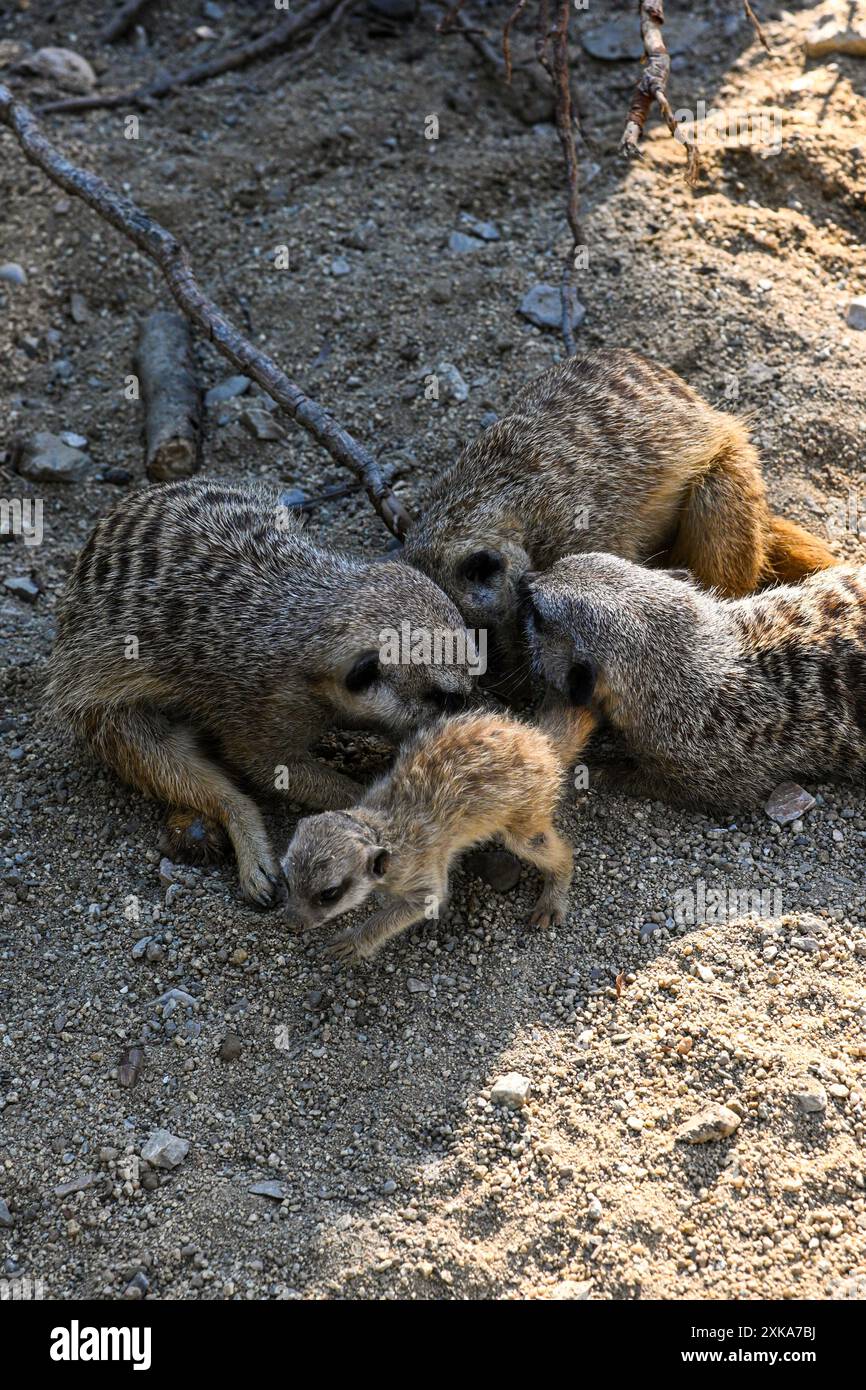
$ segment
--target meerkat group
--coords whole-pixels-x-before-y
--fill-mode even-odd
[[[62,606],[48,690],[52,711],[125,780],[170,807],[169,823],[180,842],[193,817],[202,818],[206,847],[223,831],[234,847],[244,897],[262,907],[275,903],[280,870],[252,793],[279,793],[320,813],[302,820],[281,862],[292,908],[306,925],[319,926],[382,890],[391,904],[368,922],[334,940],[335,957],[361,959],[445,900],[450,863],[464,848],[495,834],[545,875],[534,922],[557,922],[564,912],[573,856],[552,823],[565,769],[605,719],[625,733],[656,790],[695,800],[715,790],[727,755],[729,782],[752,796],[776,768],[840,770],[863,743],[863,577],[816,573],[837,563],[822,541],[770,511],[753,446],[741,422],[714,409],[673,373],[630,351],[604,351],[554,367],[515,399],[513,409],[470,445],[436,487],[397,560],[371,564],[312,545],[269,490],[196,480],[148,489],[98,524],[76,563]],[[382,634],[407,621],[417,631],[485,629],[499,675],[514,684],[530,663],[558,695],[539,725],[489,713],[457,713],[475,694],[466,666],[382,662]],[[390,772],[366,791],[312,756],[315,742],[332,726],[378,729],[397,741],[412,734]],[[816,734],[814,695],[835,722],[834,734]],[[663,573],[687,568],[695,584]],[[771,731],[784,715],[788,735]]]

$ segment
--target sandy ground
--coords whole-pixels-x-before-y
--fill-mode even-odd
[[[370,966],[335,975],[315,940],[290,937],[279,915],[256,916],[239,902],[233,868],[160,870],[159,813],[40,725],[39,703],[55,608],[72,559],[96,519],[142,478],[139,407],[122,394],[139,320],[158,296],[157,274],[88,211],[50,186],[0,137],[0,261],[21,264],[28,283],[0,282],[1,403],[10,435],[70,429],[87,437],[93,467],[86,482],[29,487],[5,466],[2,495],[44,499],[44,543],[0,546],[0,574],[36,576],[43,589],[33,604],[2,590],[0,870],[0,1278],[39,1280],[47,1297],[258,1298],[840,1298],[866,1293],[866,891],[864,790],[806,784],[817,806],[781,831],[764,813],[714,819],[591,789],[566,804],[561,825],[575,842],[577,869],[567,925],[540,935],[527,930],[534,878],[501,895],[463,871],[456,875],[450,919],[405,936]],[[285,56],[179,95],[142,114],[138,141],[125,140],[123,111],[49,118],[46,125],[71,155],[118,183],[186,240],[204,284],[314,396],[397,470],[399,492],[417,508],[430,479],[529,376],[558,358],[560,337],[529,326],[515,311],[533,282],[556,278],[567,244],[559,151],[551,124],[522,125],[460,38],[436,39],[427,14],[388,35],[362,14],[297,78]],[[866,559],[864,335],[845,324],[849,300],[865,291],[863,200],[866,59],[803,57],[816,6],[758,7],[774,52],[767,57],[738,10],[671,4],[669,32],[693,13],[670,83],[674,107],[774,108],[780,123],[780,148],[710,148],[697,192],[683,184],[683,151],[653,119],[641,165],[624,168],[614,157],[636,65],[592,60],[577,41],[597,20],[578,14],[573,48],[590,148],[584,155],[587,270],[582,274],[580,348],[624,343],[658,356],[719,404],[751,413],[774,503],[819,531],[829,523],[841,556]],[[249,29],[253,6],[220,0],[221,19],[204,19],[198,3],[163,5],[147,50],[101,50],[92,38],[104,8],[87,0],[47,20],[32,9],[0,18],[2,43],[75,47],[118,86]],[[243,400],[211,411],[205,448],[208,475],[285,481],[311,492],[342,477],[298,428],[259,443],[237,421]],[[328,543],[377,554],[389,537],[357,494],[316,513],[314,531]],[[741,1119],[730,1137],[691,1147],[675,1138],[678,1126],[715,1101]],[[424,399],[424,371],[451,362],[470,386],[466,401]],[[496,225],[501,238],[463,255],[447,249],[463,211]],[[173,1170],[143,1161],[142,1146],[161,1127],[190,1144]],[[514,1112],[490,1103],[493,1081],[512,1071],[532,1083],[527,1105]],[[146,1052],[136,1087],[118,1085],[120,1050],[143,1038]],[[201,343],[197,365],[208,386],[231,369]],[[369,756],[343,738],[334,748],[348,766]],[[744,890],[765,895],[756,919],[743,913]],[[280,843],[294,823],[285,809],[271,820]],[[290,246],[290,271],[273,268],[276,245]],[[128,470],[127,484],[100,481],[106,468]],[[440,140],[423,138],[428,115],[439,115]],[[720,916],[705,908],[712,890],[725,895]],[[17,78],[34,101],[45,84]]]

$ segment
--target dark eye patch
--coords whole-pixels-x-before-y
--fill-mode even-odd
[[[371,651],[362,654],[355,661],[345,678],[345,688],[351,693],[360,693],[374,685],[380,678],[379,658],[376,652]]]
[[[597,668],[595,662],[587,656],[573,662],[568,672],[568,692],[571,703],[576,706],[586,705],[590,702],[597,679]]]
[[[458,692],[447,691],[435,688],[428,693],[427,700],[444,713],[453,713],[463,709],[465,704],[464,697]]]
[[[344,893],[348,885],[348,880],[345,880],[340,884],[322,891],[317,896],[317,902],[321,905],[326,905],[336,902]]]
[[[485,583],[503,570],[503,558],[497,552],[488,550],[479,550],[469,555],[462,563],[460,570],[461,577],[472,583]]]

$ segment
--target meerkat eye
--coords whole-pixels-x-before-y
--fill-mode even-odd
[[[428,694],[427,699],[438,709],[445,713],[458,712],[464,705],[464,697],[458,692],[449,691],[434,687]]]
[[[472,583],[483,583],[488,581],[503,570],[503,559],[497,552],[486,550],[479,550],[469,555],[463,562],[460,569],[461,576]]]
[[[336,901],[344,894],[346,883],[342,883],[322,891],[317,896],[317,901],[320,905],[324,905],[332,903]]]
[[[360,693],[368,689],[380,679],[379,657],[376,652],[370,651],[362,654],[356,659],[345,678],[345,688],[351,693]]]

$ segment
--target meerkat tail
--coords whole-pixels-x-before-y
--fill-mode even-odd
[[[769,543],[764,583],[796,583],[810,574],[839,565],[840,561],[823,541],[795,523],[771,514]]]
[[[125,708],[94,711],[81,719],[82,730],[92,750],[124,780],[149,796],[173,806],[190,807],[224,828],[235,850],[242,890],[249,901],[269,907],[276,897],[278,872],[262,817],[256,805],[235,787],[231,780],[201,752],[191,731],[155,711]]]
[[[540,711],[539,723],[542,730],[552,744],[557,755],[564,767],[569,768],[574,764],[597,726],[597,718],[588,707],[575,707],[549,704]]]
[[[756,452],[749,440],[745,426],[731,417],[719,417],[720,427],[705,463],[694,478],[685,497],[670,555],[670,567],[686,567],[704,588],[713,588],[724,597],[740,597],[752,592],[760,583],[767,566],[767,505]]]

